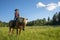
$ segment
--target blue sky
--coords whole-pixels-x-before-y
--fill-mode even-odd
[[[14,11],[17,7],[19,10],[20,16],[27,18],[28,18],[28,21],[30,21],[38,19],[46,18],[46,20],[49,16],[52,20],[52,17],[55,13],[60,11],[60,1],[58,0],[0,0],[0,20],[4,22],[5,20],[5,22],[9,22],[9,21],[14,19]]]

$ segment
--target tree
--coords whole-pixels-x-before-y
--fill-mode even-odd
[[[53,20],[53,24],[56,25],[58,24],[58,16],[57,11],[55,15],[54,13]]]
[[[50,22],[50,17],[48,17],[48,22]]]
[[[43,25],[47,24],[46,23],[46,19],[44,17],[43,19]]]
[[[51,25],[52,23],[51,24],[52,20],[51,22],[50,17],[48,17],[47,25]]]
[[[58,22],[60,25],[60,13],[59,11],[58,18]]]

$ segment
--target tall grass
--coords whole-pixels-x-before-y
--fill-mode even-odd
[[[14,34],[10,35],[8,35],[9,31],[8,27],[0,27],[0,40],[60,40],[60,27],[54,27],[48,26],[50,27],[46,26],[43,27],[43,26],[38,27],[40,26],[35,27],[34,26],[30,27],[26,27],[24,32],[23,30],[20,35],[16,35],[16,31],[14,31]]]

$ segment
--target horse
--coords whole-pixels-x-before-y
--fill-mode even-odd
[[[21,23],[19,22],[21,19],[18,21],[17,19],[16,23],[14,20],[11,20],[9,23],[9,34],[12,34],[14,30],[15,29],[16,29],[16,33],[17,35],[20,34],[22,29],[23,29],[23,32],[27,23],[27,20],[29,19],[23,18],[22,17],[22,22]]]

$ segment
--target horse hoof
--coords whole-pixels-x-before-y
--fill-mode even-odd
[[[24,28],[23,31],[25,30]]]

